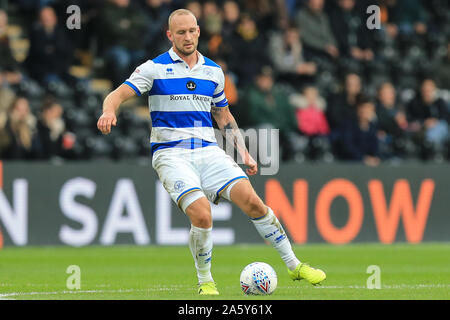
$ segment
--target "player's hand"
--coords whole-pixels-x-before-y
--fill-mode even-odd
[[[258,166],[256,161],[248,154],[247,155],[245,158],[244,164],[249,168],[246,169],[246,173],[249,175],[254,175],[256,174],[258,170]]]
[[[103,134],[108,134],[111,132],[111,128],[112,126],[116,126],[117,122],[117,120],[116,116],[114,112],[104,112],[99,119],[97,123],[97,127],[102,133]]]

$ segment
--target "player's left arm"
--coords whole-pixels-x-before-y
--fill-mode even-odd
[[[239,153],[245,164],[248,168],[246,170],[247,174],[252,175],[256,174],[258,170],[257,162],[252,158],[247,149],[245,143],[244,139],[242,135],[235,119],[231,113],[228,106],[222,107],[217,107],[211,106],[211,113],[216,121],[219,128],[222,134],[225,138],[228,143],[232,143],[233,145]]]

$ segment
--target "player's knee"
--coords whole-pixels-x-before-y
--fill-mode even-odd
[[[203,213],[198,213],[191,218],[191,223],[195,226],[201,228],[210,228],[212,225],[212,218],[210,213],[208,212],[201,212]]]
[[[210,228],[212,225],[212,220],[210,207],[209,203],[205,197],[201,197],[185,208],[185,212],[194,226],[201,228]]]
[[[247,215],[248,215],[253,218],[263,216],[267,212],[267,208],[259,197],[255,195],[249,197],[246,203],[247,210],[246,211]]]

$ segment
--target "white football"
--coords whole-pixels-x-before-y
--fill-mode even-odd
[[[269,264],[261,262],[253,262],[245,267],[241,273],[240,278],[240,285],[242,290],[244,294],[249,295],[267,295],[272,294],[275,290],[277,286],[277,276],[275,271]]]

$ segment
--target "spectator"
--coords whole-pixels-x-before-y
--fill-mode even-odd
[[[275,84],[272,71],[270,67],[264,66],[256,77],[254,84],[247,90],[245,91],[243,99],[248,110],[248,114],[249,124],[254,127],[259,128],[270,129],[274,128],[279,129],[281,146],[283,150],[283,158],[286,159],[290,157],[292,153],[292,147],[289,138],[290,134],[296,130],[296,126],[293,108],[289,101],[287,92]]]
[[[290,99],[291,103],[297,108],[296,113],[297,125],[299,130],[308,140],[308,146],[305,153],[309,159],[317,159],[328,151],[329,145],[328,141],[329,127],[325,114],[326,106],[326,101],[320,96],[317,88],[313,86],[306,86],[303,90],[301,95],[292,94]]]
[[[0,156],[4,159],[31,159],[35,156],[36,144],[35,133],[36,121],[35,117],[31,114],[28,101],[25,97],[17,97],[9,108],[7,121],[5,127],[0,130]]]
[[[346,124],[342,129],[342,143],[341,145],[344,151],[345,159],[353,161],[361,161],[365,164],[371,166],[375,166],[379,164],[377,131],[375,108],[374,104],[367,98],[359,94],[357,105],[357,119],[349,119]]]
[[[12,90],[7,86],[6,81],[0,73],[0,131],[6,125],[8,109],[10,105],[11,105],[15,98],[15,94],[13,90]]]
[[[424,142],[430,144],[433,152],[439,152],[443,151],[444,143],[449,139],[449,132],[450,112],[448,107],[444,100],[437,95],[437,89],[435,83],[432,79],[425,79],[422,83],[419,95],[408,105],[407,110],[408,121],[413,123],[414,127],[423,134]]]
[[[387,33],[391,38],[395,38],[399,33],[404,34],[412,34],[410,33],[425,34],[427,31],[427,21],[428,17],[424,8],[421,4],[419,0],[383,0],[380,1],[382,16],[382,21]]]
[[[33,21],[35,18],[36,12],[37,12],[44,7],[50,6],[56,1],[52,0],[15,0],[15,4],[21,17],[22,17],[24,21]],[[6,0],[2,2],[6,3]]]
[[[235,54],[236,47],[234,49],[231,45],[236,37],[236,31],[238,28],[241,13],[239,5],[236,1],[232,0],[228,0],[224,2],[222,10],[223,12],[223,23],[221,33],[222,38],[222,42],[220,48],[220,55],[228,64]]]
[[[160,31],[163,31],[166,26],[168,18],[170,14],[170,9],[168,3],[162,0],[145,0],[144,10],[147,17],[149,21],[146,26],[145,39],[145,45],[147,49],[147,54],[150,56],[155,56],[166,50],[167,45],[164,33]]]
[[[73,58],[73,51],[64,30],[58,24],[56,15],[54,11],[51,7],[44,7],[39,14],[39,22],[32,30],[30,34],[30,50],[26,61],[26,65],[31,77],[43,84],[48,85],[52,83],[56,83],[67,82],[70,78],[68,74],[69,66]]]
[[[4,10],[0,10],[0,76],[2,79],[1,83],[5,85],[14,85],[19,83],[22,79],[22,75],[19,70],[19,66],[17,62],[13,56],[11,51],[9,38],[7,33],[8,21],[8,16]]]
[[[238,84],[242,87],[250,84],[263,66],[268,64],[269,60],[266,54],[266,43],[261,32],[258,28],[253,18],[248,14],[242,14],[238,26],[234,35],[227,44],[231,49],[227,52],[231,52],[229,62],[229,68],[238,75]]]
[[[136,66],[143,62],[146,56],[142,46],[142,36],[149,24],[146,16],[140,9],[130,4],[130,0],[110,0],[102,11],[100,24],[101,32],[100,38],[102,41],[101,45],[104,50],[104,55],[108,64],[114,86],[117,87],[126,79]]]
[[[327,118],[330,126],[332,130],[339,130],[347,119],[356,119],[356,101],[357,97],[362,91],[361,79],[359,75],[355,73],[348,73],[345,78],[345,84],[344,91],[332,96],[330,99],[329,107],[327,109]]]
[[[9,86],[18,83],[22,77],[20,72],[18,72],[18,64],[12,55],[9,43],[9,38],[7,33],[8,21],[8,17],[5,11],[0,10],[0,130],[5,126],[7,118],[7,111],[16,96]]]
[[[372,44],[370,41],[370,33],[365,24],[361,21],[361,17],[355,9],[355,0],[338,0],[338,6],[330,15],[330,22],[334,36],[337,42],[339,51],[342,56],[346,56],[358,61],[370,61],[374,59],[374,54],[371,48]]]
[[[247,90],[245,95],[252,125],[257,126],[267,126],[281,129],[279,130],[291,129],[296,126],[293,120],[294,111],[289,102],[287,94],[279,87],[274,82],[273,73],[270,67],[264,66],[256,77],[254,84]]]
[[[190,0],[186,5],[186,9],[190,10],[193,13],[197,20],[198,25],[202,28],[203,28],[203,10],[201,2],[196,0]]]
[[[214,1],[206,1],[203,5],[203,9],[204,23],[203,32],[204,36],[207,40],[207,55],[215,57],[220,53],[223,39],[221,34],[223,21],[222,15],[218,6]]]
[[[378,123],[378,135],[381,141],[389,151],[388,152],[387,157],[403,155],[405,151],[405,140],[407,137],[408,124],[404,110],[398,105],[396,97],[396,91],[391,82],[385,82],[379,87],[376,108],[376,112]]]
[[[450,90],[450,42],[448,42],[446,48],[446,53],[444,57],[438,61],[437,62],[434,69],[434,74],[436,78],[437,86],[443,89]]]
[[[221,32],[223,20],[221,12],[218,6],[214,1],[209,0],[204,2],[203,7],[204,25],[204,29],[207,33],[212,34],[216,34]]]
[[[395,17],[396,19],[396,23],[399,29],[400,33],[411,34],[411,33],[424,34],[427,32],[427,24],[428,16],[425,9],[419,0],[397,0],[396,13]]]
[[[245,11],[254,13],[254,18],[257,24],[262,30],[285,29],[287,26],[288,20],[288,16],[287,11],[284,0],[247,0],[242,2],[245,7]]]
[[[323,10],[324,4],[324,0],[308,0],[307,7],[300,9],[296,17],[296,23],[302,33],[302,37],[305,48],[307,50],[313,55],[317,55],[335,58],[339,57],[339,51],[337,47],[337,44],[331,29],[328,17]]]
[[[69,16],[67,11],[70,6],[78,6],[80,9],[80,28],[68,29],[66,33],[73,48],[76,48],[75,57],[79,58],[77,50],[81,50],[86,51],[90,49],[91,42],[96,36],[95,32],[91,32],[96,29],[96,22],[103,7],[104,0],[58,0],[56,1],[52,0],[47,2],[46,6],[51,6],[55,11],[58,21],[65,24],[65,28],[68,21],[75,22],[72,20],[68,20]]]
[[[398,27],[396,23],[396,12],[397,0],[379,0],[381,22],[384,30],[388,38],[392,39],[397,37],[398,33]]]
[[[239,99],[238,92],[235,82],[235,75],[228,70],[228,66],[226,62],[222,59],[217,59],[216,61],[217,63],[222,69],[224,73],[225,79],[224,92],[230,106],[233,106],[237,104]]]
[[[291,103],[297,108],[296,112],[296,116],[298,128],[302,133],[309,137],[321,136],[325,136],[329,134],[329,128],[327,120],[325,116],[326,105],[326,101],[320,96],[317,88],[313,86],[306,86],[303,90],[302,95],[291,95]]]
[[[226,41],[232,37],[234,33],[234,31],[237,27],[239,21],[240,15],[240,10],[239,6],[237,2],[233,0],[226,0],[223,5],[223,15],[224,19],[223,23],[222,32],[223,37]]]
[[[279,79],[286,81],[299,88],[305,81],[310,81],[317,71],[317,67],[315,63],[306,61],[303,55],[303,50],[300,38],[300,31],[294,26],[290,26],[284,33],[278,32],[273,33],[270,38],[270,52],[273,66],[279,75]]]
[[[246,127],[248,123],[248,119],[246,119],[246,115],[243,109],[239,105],[239,93],[236,84],[236,76],[229,70],[226,62],[221,58],[216,60],[218,65],[222,68],[225,77],[224,92],[230,106],[230,109],[238,124],[242,127]]]
[[[62,157],[69,157],[74,144],[74,135],[66,131],[65,124],[62,117],[63,109],[57,102],[51,99],[45,99],[42,105],[40,116],[37,123],[37,156],[38,158],[47,160]]]

